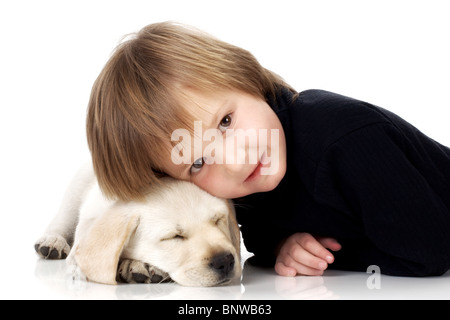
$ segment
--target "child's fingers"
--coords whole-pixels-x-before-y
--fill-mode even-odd
[[[292,260],[288,264],[290,265],[286,265],[284,262],[278,261],[275,265],[275,270],[279,275],[284,276],[292,277],[298,275],[316,276],[321,275],[323,274],[323,270],[314,269],[296,262]]]
[[[317,239],[310,234],[306,233],[297,233],[288,238],[281,246],[280,250],[277,256],[277,261],[275,267],[277,273],[284,276],[295,276],[296,274],[307,275],[322,275],[324,270],[326,270],[329,264],[334,262],[334,257],[326,247],[334,251],[340,250],[341,246],[334,238],[319,238]]]
[[[299,233],[292,236],[284,243],[277,257],[277,262],[281,262],[286,267],[295,269],[300,274],[314,275],[321,274],[329,266],[325,257],[329,257],[329,252],[316,240],[311,235],[304,233]],[[283,267],[280,267],[280,273],[292,273],[292,270],[285,271]],[[324,259],[316,255],[317,254],[323,254]]]
[[[317,239],[321,245],[333,251],[339,251],[342,247],[337,241],[336,239],[332,238],[323,238],[319,237]]]
[[[334,260],[334,256],[315,238],[312,235],[308,234],[298,234],[302,236],[300,236],[295,239],[299,245],[311,254],[316,257],[328,263],[332,263]]]
[[[288,252],[289,257],[300,264],[307,267],[314,269],[320,270],[324,270],[329,266],[326,260],[321,258],[317,256],[312,252],[300,246],[296,246],[291,248]]]
[[[297,271],[295,268],[286,266],[285,264],[281,262],[277,262],[275,265],[275,271],[276,271],[278,275],[283,276],[289,277],[293,277],[297,275]]]

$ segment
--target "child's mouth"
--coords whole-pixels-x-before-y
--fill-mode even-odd
[[[257,166],[253,172],[246,178],[244,182],[247,182],[254,179],[261,174],[260,173],[260,172],[263,165],[262,162],[259,162]]]
[[[250,175],[246,178],[244,182],[247,182],[252,180],[261,175],[261,168],[263,168],[265,166],[269,165],[270,161],[267,158],[266,152],[264,152],[259,161],[256,167]]]

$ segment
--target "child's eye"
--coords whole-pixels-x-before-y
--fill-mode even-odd
[[[205,159],[204,158],[200,158],[196,160],[195,160],[190,169],[190,172],[191,174],[199,172],[205,163]]]
[[[232,122],[232,118],[230,113],[223,118],[222,119],[219,124],[219,127],[218,127],[221,132],[225,132],[231,124]]]

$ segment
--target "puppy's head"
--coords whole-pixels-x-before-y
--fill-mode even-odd
[[[225,284],[241,275],[240,255],[240,236],[232,205],[228,201],[214,197],[190,183],[167,178],[165,178],[162,185],[155,188],[147,195],[145,202],[118,202],[95,222],[86,238],[81,241],[77,249],[76,258],[78,265],[90,280],[105,283],[115,284],[117,265],[120,257],[145,262],[167,272],[174,281],[184,286],[211,286]],[[91,237],[102,239],[89,239]]]

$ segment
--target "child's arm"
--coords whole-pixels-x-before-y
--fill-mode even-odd
[[[275,266],[275,270],[279,275],[284,276],[309,275],[322,275],[324,270],[328,267],[328,264],[333,263],[334,259],[333,254],[325,248],[335,251],[341,250],[341,246],[334,238],[316,238],[308,233],[295,233],[284,241],[280,246]]]

